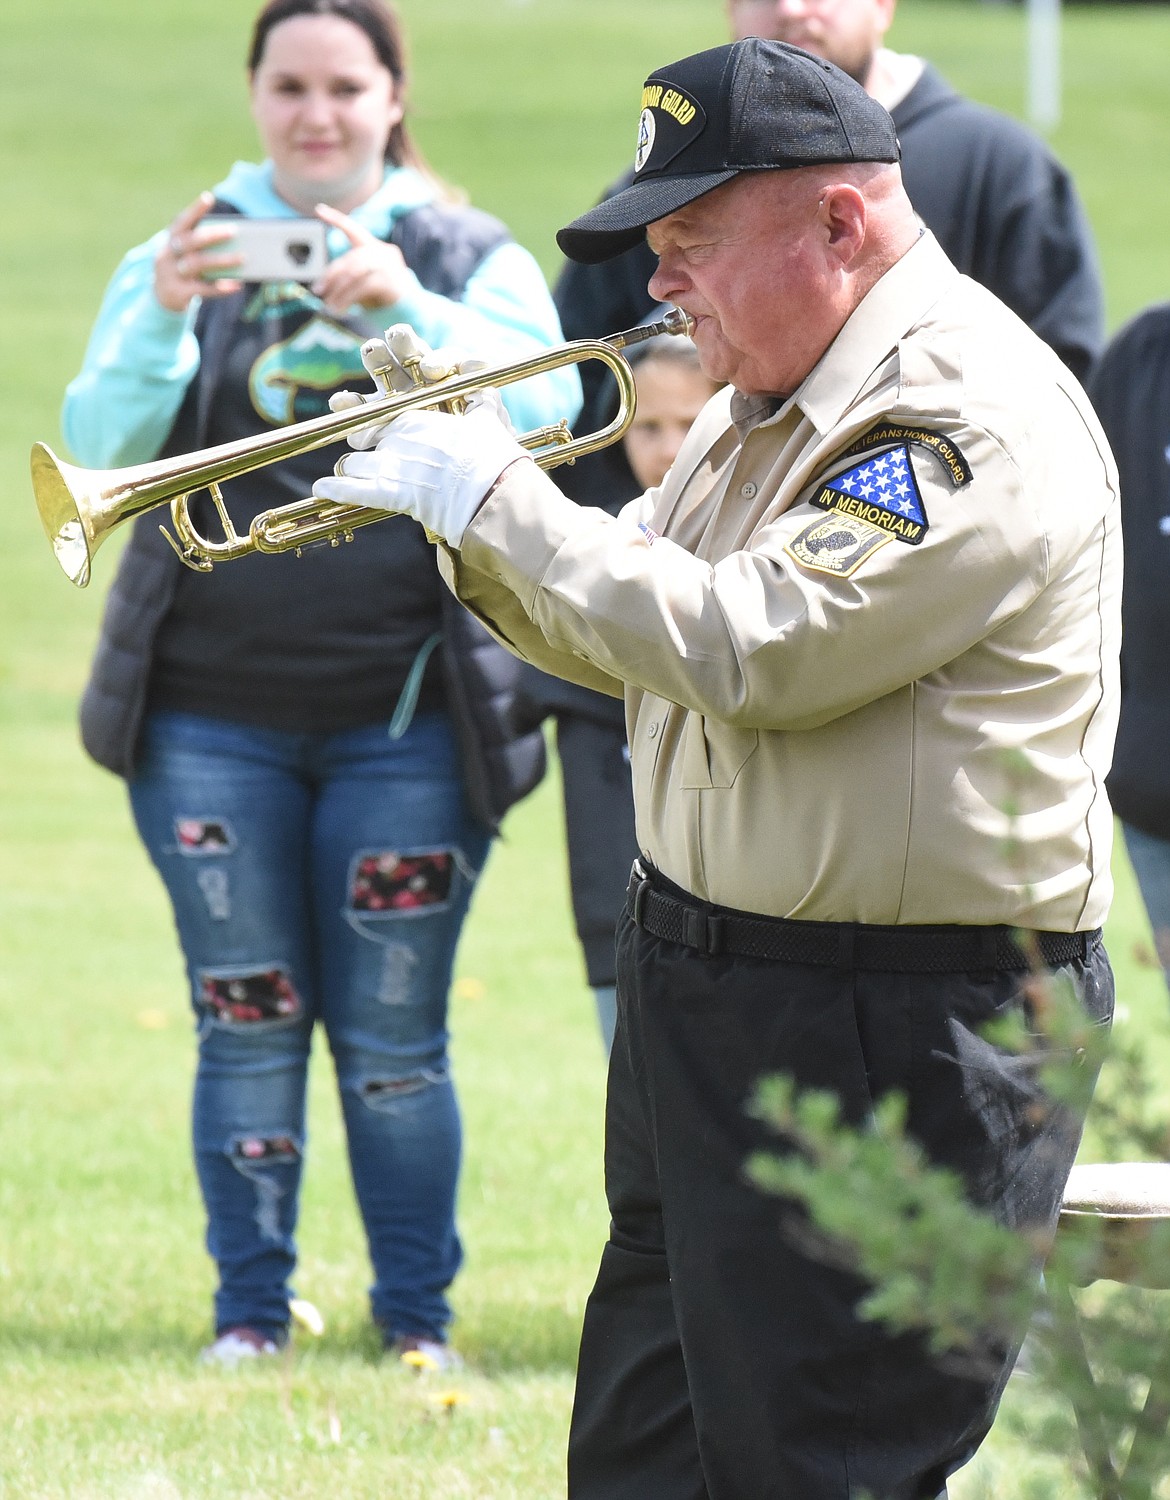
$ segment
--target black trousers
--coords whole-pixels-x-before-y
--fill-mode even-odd
[[[607,1099],[606,1184],[613,1225],[585,1316],[569,1447],[569,1500],[934,1500],[987,1433],[1019,1346],[1003,1349],[995,1368],[960,1372],[934,1365],[917,1337],[896,1337],[854,1315],[861,1284],[804,1252],[783,1224],[785,1205],[746,1183],[743,1164],[755,1149],[779,1149],[778,1139],[744,1109],[761,1075],[786,1072],[808,1087],[834,1089],[851,1119],[862,1120],[880,1095],[898,1089],[908,1097],[908,1127],[934,1160],[963,1174],[971,1198],[1011,1225],[1053,1228],[1083,1123],[1060,1111],[1039,1110],[1034,1062],[996,1050],[979,1034],[989,1020],[1023,1001],[1019,973],[919,975],[870,973],[702,953],[647,934],[626,913],[618,927],[619,1018]],[[1100,943],[1068,967],[1091,1015],[1109,1023],[1114,981]]]

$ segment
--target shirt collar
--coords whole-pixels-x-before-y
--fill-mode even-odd
[[[787,403],[778,397],[766,395],[749,395],[734,389],[730,402],[730,416],[742,443],[750,429],[774,417]]]

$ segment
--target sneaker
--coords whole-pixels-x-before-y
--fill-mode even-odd
[[[461,1369],[464,1365],[461,1356],[447,1344],[416,1335],[400,1335],[387,1340],[386,1352],[421,1372],[425,1370],[450,1371]]]
[[[258,1330],[245,1326],[227,1328],[209,1345],[202,1350],[198,1357],[199,1363],[233,1369],[242,1362],[264,1356],[274,1355],[279,1351],[276,1341]]]

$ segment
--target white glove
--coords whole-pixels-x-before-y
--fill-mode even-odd
[[[461,416],[430,410],[407,411],[385,426],[385,433],[375,450],[346,454],[338,463],[335,475],[318,481],[312,488],[315,498],[409,514],[419,521],[431,536],[457,548],[470,521],[500,474],[516,459],[530,456],[500,420],[486,396]]]
[[[420,384],[430,384],[458,375],[473,373],[486,367],[488,361],[463,355],[448,349],[433,350],[421,340],[410,325],[398,324],[386,329],[384,338],[368,339],[361,347],[362,362],[379,389],[366,395],[346,390],[334,393],[329,400],[330,409],[335,412],[353,409],[365,403],[381,400],[389,392],[404,393],[417,389]],[[349,445],[359,451],[374,448],[387,431],[387,422],[377,422],[348,434]],[[481,402],[481,394],[467,398],[468,407]]]

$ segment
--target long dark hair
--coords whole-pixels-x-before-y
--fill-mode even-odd
[[[248,73],[254,73],[261,62],[269,34],[281,22],[299,16],[337,16],[355,25],[367,36],[380,62],[391,74],[398,97],[404,100],[407,76],[405,36],[397,14],[384,0],[268,0],[255,19],[247,60]],[[384,159],[393,165],[414,167],[442,186],[411,138],[403,120],[392,127],[385,146]]]

